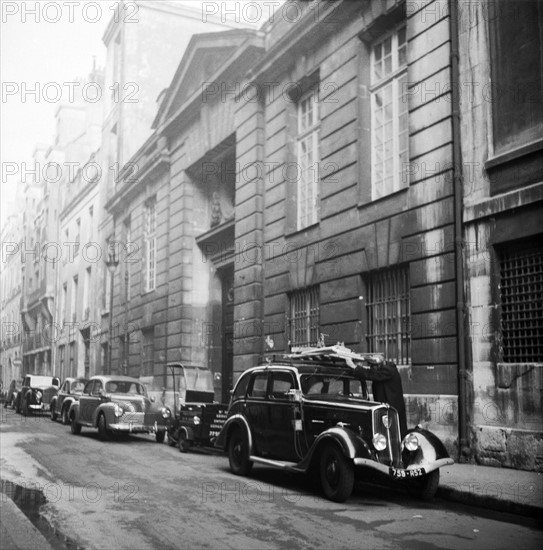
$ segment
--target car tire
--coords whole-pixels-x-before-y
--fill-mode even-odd
[[[19,395],[15,401],[15,406],[14,404],[15,411],[17,414],[21,414],[20,400]]]
[[[75,413],[72,413],[70,421],[71,433],[75,435],[79,435],[81,433],[82,425],[76,422],[76,417]]]
[[[29,398],[25,398],[23,408],[23,414],[25,417],[30,415],[30,400]]]
[[[174,447],[177,446],[177,442],[172,436],[172,432],[169,428],[167,431],[168,439],[168,444],[170,447]]]
[[[99,416],[98,421],[98,429],[99,435],[103,442],[104,441],[109,441],[112,439],[112,435],[110,430],[107,427],[105,416],[102,412]]]
[[[249,447],[247,438],[241,430],[237,429],[231,435],[228,444],[228,453],[230,469],[236,475],[240,475],[245,476],[249,474],[252,468],[253,463],[249,459]]]
[[[191,448],[191,444],[189,440],[187,438],[186,432],[184,431],[180,431],[178,437],[178,443],[179,451],[183,453],[187,453],[190,449]]]
[[[155,435],[156,441],[158,443],[163,443],[165,438],[165,431],[157,431]]]
[[[419,478],[415,479],[409,480],[409,492],[418,498],[425,501],[431,500],[436,494],[439,484],[440,477],[439,468]]]
[[[337,445],[333,444],[327,444],[320,454],[319,467],[321,486],[325,496],[330,500],[337,502],[343,502],[351,495],[354,485],[354,468],[352,462],[348,459]]]
[[[50,408],[50,417],[52,421],[56,421],[58,416],[56,409],[55,403],[51,403]]]
[[[69,407],[67,406],[63,406],[61,414],[61,420],[62,424],[67,425],[69,424],[69,415],[68,417]]]

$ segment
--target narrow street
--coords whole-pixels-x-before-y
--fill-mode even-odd
[[[40,512],[55,529],[79,548],[221,548],[251,549],[256,548],[342,548],[431,549],[435,548],[522,549],[539,548],[542,533],[532,526],[511,523],[511,518],[494,514],[488,518],[439,499],[429,504],[416,501],[400,492],[359,484],[347,503],[337,504],[324,500],[305,478],[262,467],[255,467],[251,478],[241,478],[229,474],[227,457],[208,450],[199,450],[184,454],[166,444],[157,444],[151,436],[133,436],[109,443],[100,442],[96,431],[84,428],[80,436],[71,435],[69,428],[42,416],[26,418],[2,407],[0,429],[2,486],[4,493],[15,484],[31,489],[39,488],[48,499]]]

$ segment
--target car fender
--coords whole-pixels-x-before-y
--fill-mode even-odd
[[[358,457],[365,458],[371,458],[371,451],[367,443],[356,433],[350,429],[339,426],[335,426],[323,432],[317,437],[309,451],[304,458],[298,465],[302,469],[307,470],[310,466],[314,458],[318,456],[323,447],[328,443],[333,442],[339,446],[346,457],[353,460]]]
[[[76,422],[79,421],[79,417],[80,405],[78,401],[73,401],[70,405],[68,412],[68,417],[71,421],[72,415],[75,415],[75,418]]]
[[[419,448],[415,451],[408,451],[404,449],[402,453],[402,457],[403,461],[406,466],[421,466],[434,463],[438,460],[450,458],[449,454],[440,439],[433,433],[417,426],[416,428],[408,430],[408,433],[415,433],[419,443]]]
[[[115,421],[114,408],[115,404],[110,402],[106,402],[108,403],[103,403],[99,405],[96,409],[93,414],[93,424],[98,427],[98,419],[100,414],[103,413],[105,416],[107,426],[108,425],[116,422]]]
[[[252,434],[248,423],[245,417],[240,414],[235,414],[227,419],[224,424],[215,442],[215,446],[226,450],[231,435],[235,429],[241,429],[243,433],[247,436],[249,455],[252,455],[253,449]]]
[[[181,426],[178,431],[178,438],[180,438],[180,434],[183,433],[185,434],[187,440],[192,441],[194,440],[194,433],[193,429],[187,426]]]

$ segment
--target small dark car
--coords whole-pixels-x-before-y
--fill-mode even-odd
[[[83,391],[85,384],[87,383],[87,379],[83,378],[66,378],[60,388],[57,394],[52,398],[50,406],[50,416],[52,421],[56,421],[59,415],[63,424],[69,424],[68,412],[72,403],[78,400]]]
[[[424,499],[433,498],[439,483],[439,467],[453,463],[441,441],[432,433],[419,427],[409,430],[405,436],[401,437],[397,410],[389,405],[368,400],[366,385],[353,376],[353,370],[345,363],[345,355],[362,362],[369,357],[355,354],[344,348],[336,348],[331,351],[314,354],[294,354],[277,361],[249,369],[241,375],[234,388],[226,421],[215,444],[227,452],[231,471],[238,475],[248,475],[254,462],[302,473],[314,473],[318,475],[324,494],[328,499],[339,502],[345,501],[353,490],[355,474],[363,470],[380,472],[389,478],[406,483],[411,491]]]
[[[80,433],[83,426],[97,428],[101,439],[105,441],[110,440],[114,434],[125,433],[155,433],[156,441],[160,443],[164,441],[166,427],[171,415],[170,409],[166,407],[158,407],[154,405],[154,398],[149,398],[145,386],[137,379],[125,376],[108,375],[110,376],[94,376],[86,384],[79,400],[72,403],[68,413],[72,433],[76,435]]]
[[[31,413],[41,412],[48,409],[53,396],[57,394],[60,384],[60,380],[56,377],[37,375],[26,375],[23,380],[23,384],[21,389],[17,394],[15,405],[15,409],[17,413],[23,413],[25,416]]]

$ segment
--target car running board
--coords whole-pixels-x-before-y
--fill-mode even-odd
[[[249,458],[250,461],[257,463],[271,466],[291,471],[301,472],[305,472],[304,468],[300,468],[298,463],[281,461],[273,460],[251,455]]]

